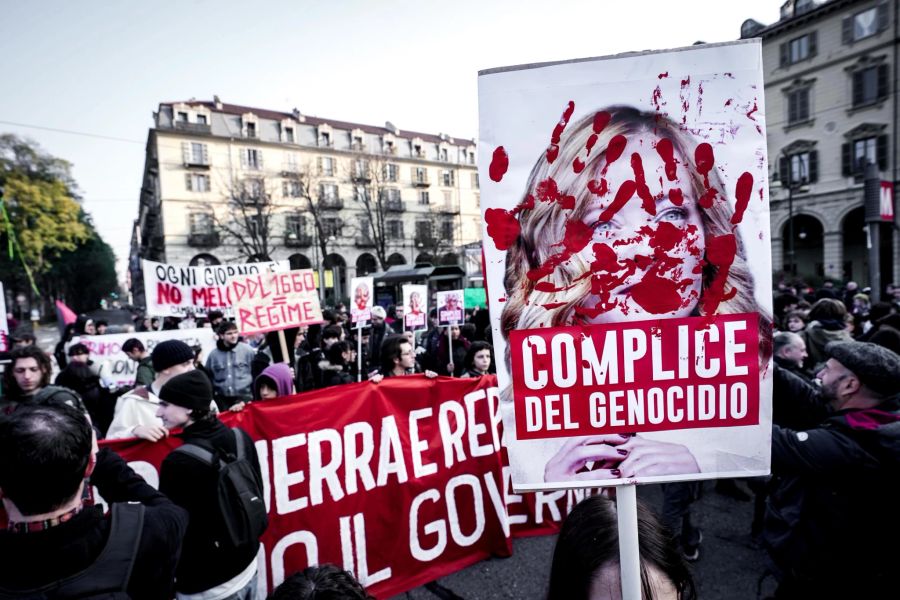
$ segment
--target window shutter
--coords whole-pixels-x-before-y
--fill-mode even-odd
[[[808,179],[809,183],[815,183],[818,179],[818,152],[815,150],[809,152],[809,168]]]
[[[864,102],[864,71],[855,71],[852,76],[852,106],[856,107],[860,105]]]
[[[883,2],[877,6],[876,20],[878,31],[884,31],[888,26],[888,2]]]
[[[809,57],[814,57],[817,53],[817,31],[813,31],[808,34]]]
[[[876,140],[876,157],[879,170],[883,171],[887,170],[888,146],[888,135],[879,135]]]
[[[849,16],[844,18],[842,22],[842,40],[843,44],[853,44],[853,17]]]
[[[887,97],[888,93],[888,65],[879,65],[877,68],[877,95],[879,99],[883,99]]]
[[[257,160],[257,168],[260,170],[264,169],[263,168],[263,154],[261,150],[257,150],[256,152]]]
[[[787,42],[780,44],[780,66],[783,67],[787,66],[789,62],[788,47],[788,43]]]
[[[801,105],[799,117],[801,121],[805,121],[809,120],[811,111],[810,110],[810,100],[811,92],[810,87],[801,91],[800,94]]]
[[[182,142],[183,164],[190,164],[190,142]]]
[[[248,152],[250,152],[246,149],[241,149],[240,152],[240,157],[241,167],[246,168],[248,164]]]
[[[205,165],[209,165],[208,150],[208,145],[206,144],[202,144],[202,156],[203,162]]]
[[[780,181],[783,186],[786,186],[790,184],[790,166],[789,159],[784,156],[780,156],[778,166],[778,173]]]
[[[851,143],[843,143],[841,147],[842,161],[842,175],[846,177],[852,176],[853,172],[851,156]]]
[[[192,188],[192,181],[191,174],[186,172],[185,176],[185,180],[186,190],[189,191],[193,191]]]
[[[797,96],[798,92],[794,92],[788,95],[788,124],[794,124],[797,120]]]

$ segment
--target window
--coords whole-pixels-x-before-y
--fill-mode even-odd
[[[424,157],[424,152],[421,145],[419,144],[414,144],[413,147],[413,155],[416,157]]]
[[[177,120],[178,122],[187,123],[188,121],[188,113],[186,112],[180,112],[180,110],[177,114]]]
[[[454,223],[451,221],[441,221],[441,238],[446,241],[452,242],[454,237]]]
[[[295,140],[294,135],[294,129],[291,127],[286,127],[284,130],[284,134],[285,142],[290,143],[294,143]]]
[[[416,221],[416,240],[424,241],[431,237],[432,233],[432,225],[431,221]]]
[[[383,146],[384,144],[384,153],[391,155],[395,154],[395,147],[394,142],[389,140],[385,140]]]
[[[332,202],[337,201],[338,195],[338,188],[336,184],[319,184],[319,192],[320,200],[327,202]]]
[[[334,159],[330,157],[318,157],[318,169],[320,174],[328,176],[334,176]]]
[[[206,192],[210,191],[210,178],[208,174],[200,173],[187,173],[185,177],[186,181],[186,190],[194,192]]]
[[[473,173],[472,176],[472,186],[475,190],[480,188],[479,175],[478,173]]]
[[[886,98],[888,91],[888,69],[887,65],[879,65],[862,69],[853,73],[852,78],[852,104],[854,108],[875,103]]]
[[[259,238],[263,237],[265,230],[264,223],[265,219],[263,215],[255,214],[257,215],[250,215],[246,216],[245,221],[247,229],[247,232],[251,238]]]
[[[189,166],[206,166],[209,164],[208,155],[208,148],[206,144],[195,142],[182,142],[183,160],[184,165]]]
[[[364,186],[354,186],[353,191],[353,197],[354,201],[361,202],[368,202],[370,198],[368,189]]]
[[[385,169],[384,176],[386,181],[391,182],[397,182],[399,177],[399,167],[395,164],[390,163],[385,165]]]
[[[808,151],[793,152],[786,156],[783,155],[779,157],[779,176],[782,186],[799,185],[816,182],[818,179],[818,152],[814,150],[806,150]]]
[[[791,41],[789,44],[789,57],[792,64],[808,58],[810,53],[809,48],[809,36],[803,36]]]
[[[265,202],[265,187],[263,179],[246,179],[243,184],[243,191],[245,199],[249,203]]]
[[[256,123],[250,122],[246,122],[246,137],[251,138],[256,138],[257,136]]]
[[[426,189],[422,191],[419,191],[418,198],[419,204],[426,205],[430,204],[429,193]]]
[[[260,170],[262,167],[262,154],[261,150],[246,148],[241,151],[241,164],[245,169]]]
[[[403,222],[400,220],[390,220],[386,222],[386,230],[387,238],[394,240],[398,240],[403,239]]]
[[[327,237],[341,237],[342,233],[342,223],[339,217],[330,217],[321,219],[323,234]]]
[[[354,150],[360,150],[360,151],[364,149],[363,138],[360,136],[353,136],[352,140],[351,148]]]
[[[874,135],[870,134],[855,138],[850,142],[843,144],[842,151],[842,171],[844,176],[863,177],[865,172],[866,166],[870,162],[876,165],[879,170],[883,171],[887,169],[888,147],[888,135]],[[875,128],[869,128],[870,133]]]
[[[439,160],[446,162],[449,160],[448,157],[448,152],[447,148],[441,148],[439,152]]]
[[[387,188],[383,190],[383,199],[389,202],[394,203],[399,202],[401,198],[401,194],[399,189],[395,188]]]
[[[427,169],[423,167],[412,167],[412,178],[414,184],[427,184],[428,180]]]
[[[204,125],[208,124],[208,120],[206,115],[201,114],[197,114],[196,119],[198,124]]]
[[[354,178],[362,178],[369,179],[369,164],[367,160],[357,160],[353,162],[352,174]]]
[[[290,237],[299,238],[304,237],[306,230],[306,221],[304,216],[294,214],[296,215],[287,215],[285,221],[285,226],[286,234]]]
[[[441,170],[441,182],[443,186],[451,187],[455,185],[455,171],[450,169],[446,170]]]
[[[886,1],[878,5],[845,18],[842,23],[842,40],[844,44],[850,44],[872,36],[887,28],[887,18],[888,6]]]
[[[301,197],[302,191],[301,182],[297,180],[285,180],[283,183],[283,197],[297,198]]]
[[[289,152],[284,155],[285,160],[284,165],[286,171],[293,173],[299,172],[298,165],[298,154],[293,152]]]
[[[809,104],[810,90],[809,86],[804,88],[795,90],[788,94],[788,125],[806,122],[810,120],[810,102]]]
[[[214,230],[214,220],[212,214],[203,212],[194,212],[189,215],[189,226],[191,235],[197,235],[212,234]]]
[[[319,133],[319,146],[330,147],[331,145],[331,136],[329,132],[323,132],[325,131]]]

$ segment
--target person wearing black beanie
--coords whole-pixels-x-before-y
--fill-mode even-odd
[[[237,545],[222,542],[223,528],[221,513],[210,508],[219,506],[219,471],[217,465],[211,465],[190,453],[174,449],[163,461],[160,468],[159,490],[189,512],[190,520],[176,574],[176,590],[179,596],[201,595],[214,588],[221,593],[215,597],[231,597],[252,598],[257,582],[257,554],[260,544],[258,539],[248,539]],[[181,432],[173,435],[182,439],[185,445],[198,446],[218,457],[237,456],[237,438],[241,438],[246,459],[253,469],[261,490],[262,476],[254,443],[247,433],[237,428],[233,431],[222,423],[211,409],[214,388],[203,371],[191,370],[173,377],[161,388],[158,415],[168,430],[182,428]]]

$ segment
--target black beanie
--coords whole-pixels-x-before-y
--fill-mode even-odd
[[[159,397],[162,401],[185,408],[193,410],[200,410],[209,409],[213,394],[213,389],[210,381],[206,374],[199,370],[192,370],[176,376],[169,380],[160,390]]]
[[[192,361],[195,357],[193,350],[185,342],[178,340],[166,340],[155,345],[151,353],[152,367],[157,373],[176,365],[182,364],[188,361]]]

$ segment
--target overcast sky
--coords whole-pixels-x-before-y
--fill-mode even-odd
[[[389,120],[400,128],[477,139],[477,71],[494,67],[690,45],[696,41],[719,42],[738,38],[742,22],[749,17],[768,25],[778,19],[779,0],[746,3],[717,0],[537,1],[456,0],[452,2],[384,0],[352,1],[171,1],[155,2],[0,0],[0,56],[4,57],[0,90],[0,132],[12,132],[35,140],[47,151],[73,163],[75,178],[100,233],[117,254],[120,278],[127,258],[132,223],[136,216],[147,135],[158,103],[219,95],[224,102],[288,111],[295,107],[305,114],[377,125]],[[88,134],[78,135],[28,127],[21,124]]]

